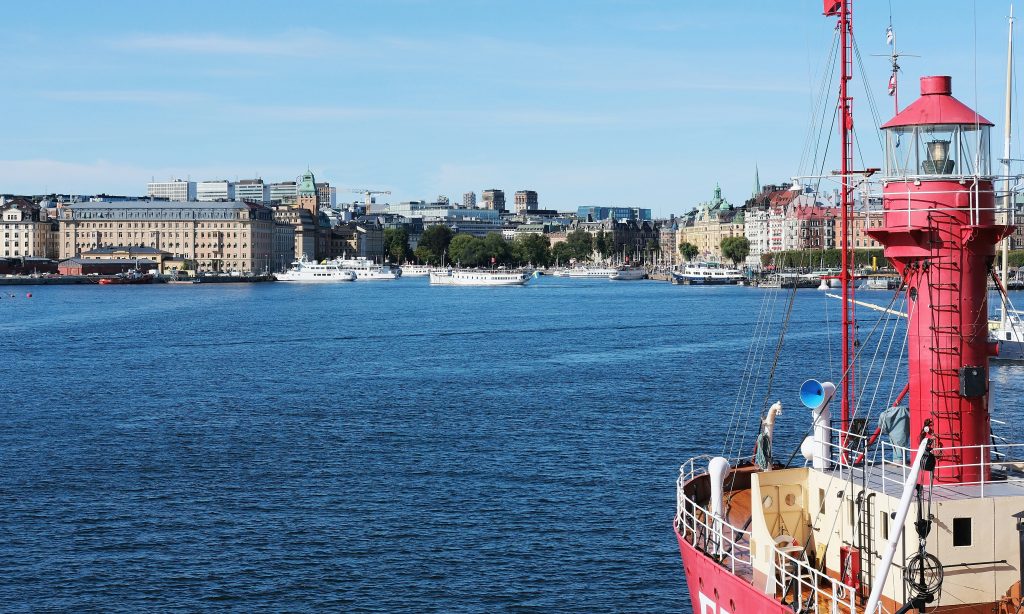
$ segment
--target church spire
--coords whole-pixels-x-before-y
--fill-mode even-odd
[[[755,168],[754,191],[752,196],[757,196],[761,191],[761,185],[759,179],[759,170],[757,164],[755,164]]]

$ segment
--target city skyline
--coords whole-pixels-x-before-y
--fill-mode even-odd
[[[506,191],[537,190],[541,208],[571,210],[581,205],[650,207],[660,216],[687,211],[707,199],[717,182],[728,199],[740,205],[753,190],[755,167],[766,184],[812,170],[800,167],[811,107],[826,59],[809,50],[826,48],[835,27],[815,0],[783,6],[669,6],[655,2],[520,3],[460,2],[272,3],[254,10],[240,3],[179,3],[174,12],[124,2],[88,7],[66,2],[43,23],[31,6],[9,8],[10,34],[0,43],[8,68],[8,125],[0,139],[0,193],[144,193],[146,182],[171,178],[291,180],[307,168],[336,187],[392,190],[391,201],[427,199],[496,187]],[[899,50],[922,56],[902,60],[901,104],[916,99],[919,75],[952,74],[958,95],[1001,128],[1006,29],[1003,7],[914,2],[892,8]],[[881,122],[892,114],[892,99],[885,95],[888,78],[885,37],[889,8],[864,4],[858,15],[859,48]],[[858,157],[876,166],[880,158],[858,69],[853,103],[860,131]],[[953,17],[975,25],[977,40],[934,36]]]

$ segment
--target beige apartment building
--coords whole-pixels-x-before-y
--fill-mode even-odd
[[[274,240],[276,229],[272,210],[257,204],[233,201],[214,202],[136,201],[113,202],[101,201],[68,204],[63,207],[60,219],[60,259],[79,257],[83,252],[110,247],[150,247],[191,262],[193,266],[187,267],[202,272],[258,272],[274,268],[285,257],[274,251],[283,242]]]
[[[0,257],[20,257],[57,258],[59,251],[57,225],[53,220],[48,219],[45,213],[39,206],[29,202],[18,199],[0,205],[0,234],[2,238],[0,245]]]

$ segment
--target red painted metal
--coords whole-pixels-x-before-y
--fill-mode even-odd
[[[951,95],[951,78],[947,76],[930,76],[921,78],[921,97],[889,121],[883,125],[882,129],[905,126],[944,124],[976,124],[992,126],[992,123],[962,103]]]
[[[986,386],[990,351],[987,327],[987,276],[994,257],[994,245],[1007,233],[1007,227],[995,224],[993,183],[991,177],[956,179],[948,177],[924,175],[916,179],[888,179],[883,190],[884,209],[883,226],[867,232],[885,246],[885,254],[906,281],[908,301],[908,367],[911,449],[918,446],[926,426],[930,429],[938,458],[935,481],[948,483],[975,482],[990,476],[984,446],[991,444],[987,393],[964,393],[962,378],[965,369],[976,368]],[[922,80],[922,97],[899,116],[911,111],[924,99],[931,108],[952,108],[949,77],[927,77]],[[949,116],[917,114],[913,117],[928,118],[923,125],[937,123],[949,124]],[[969,109],[959,116],[972,128],[978,115]],[[891,127],[909,125],[895,120],[885,125]],[[924,472],[921,480],[931,479]]]
[[[676,528],[676,534],[683,563],[691,600],[692,610],[695,614],[730,614],[747,613],[792,614],[793,609],[755,587],[751,582],[734,574],[704,553],[695,548]]]
[[[840,444],[841,449],[846,449],[845,433],[849,427],[851,409],[854,405],[855,371],[852,364],[854,359],[855,320],[852,263],[850,251],[850,222],[852,205],[849,175],[853,164],[853,146],[852,131],[853,125],[852,100],[848,92],[848,85],[853,73],[852,34],[852,0],[842,0],[838,8],[841,54],[841,69],[839,99],[840,111],[838,117],[841,136],[842,158],[840,171],[841,185],[841,228],[841,270],[839,275],[842,299],[841,316],[842,329],[841,350],[842,373],[841,388],[841,427],[843,435]]]

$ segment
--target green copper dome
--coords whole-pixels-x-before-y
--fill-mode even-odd
[[[310,195],[315,196],[316,194],[315,178],[312,172],[308,169],[301,177],[298,188],[298,193],[300,196],[305,195]]]

